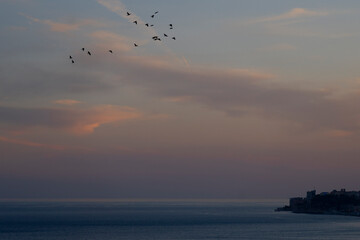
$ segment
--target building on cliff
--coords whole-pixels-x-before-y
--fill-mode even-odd
[[[334,190],[330,193],[324,192],[316,195],[316,190],[308,191],[305,198],[300,197],[290,198],[289,205],[276,209],[276,211],[290,211],[294,213],[301,213],[324,214],[332,214],[347,215],[360,216],[360,191],[347,191],[344,189],[339,190],[341,191]]]

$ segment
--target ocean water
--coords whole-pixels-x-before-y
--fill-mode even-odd
[[[128,239],[151,240],[185,240],[218,239],[236,240],[241,239],[277,240],[281,239],[298,240],[328,240],[334,239],[339,240],[360,239],[360,218],[356,217],[317,215],[295,214],[284,212],[274,212],[274,208],[284,205],[287,201],[169,201],[146,201],[125,200],[121,201],[28,201],[0,202],[0,240],[7,240],[107,240]]]

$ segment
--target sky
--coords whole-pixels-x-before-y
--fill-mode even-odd
[[[46,198],[50,199],[69,198],[285,198],[304,195],[307,190],[329,191],[342,188],[359,191],[360,119],[360,26],[360,2],[349,0],[342,1],[248,0],[181,0],[65,0],[61,1],[39,0],[0,0],[0,198]],[[156,34],[163,41],[152,41]],[[155,24],[146,28],[145,23]]]

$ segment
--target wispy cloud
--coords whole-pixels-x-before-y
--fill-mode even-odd
[[[282,35],[286,36],[303,37],[327,38],[330,39],[338,39],[352,37],[356,36],[359,34],[353,32],[349,33],[339,32],[337,33],[333,31],[328,31],[324,29],[318,29],[306,27],[297,26],[295,27],[288,23],[292,23],[293,22],[281,23],[277,23],[279,22],[275,23],[267,24],[265,27],[267,33],[273,35]]]
[[[129,51],[133,49],[133,43],[134,41],[129,38],[112,32],[106,31],[96,31],[90,34],[91,38],[93,38],[97,44],[99,46],[105,49],[110,49],[125,52]]]
[[[77,104],[80,104],[81,102],[76,100],[66,99],[60,99],[62,100],[57,100],[53,102],[56,104],[65,105],[69,105],[69,106]]]
[[[273,75],[249,69],[225,69],[203,68],[194,66],[190,69],[178,67],[177,63],[158,58],[155,62],[152,57],[140,56],[129,56],[119,54],[113,62],[107,62],[107,73],[111,72],[121,83],[146,89],[147,93],[161,98],[180,103],[185,101],[199,104],[226,113],[230,116],[237,117],[248,115],[262,116],[271,119],[280,119],[291,122],[310,130],[329,131],[359,131],[358,121],[360,94],[353,94],[335,98],[335,92],[329,91],[294,88],[283,86],[275,81]]]
[[[59,145],[44,144],[30,141],[15,139],[11,139],[6,137],[0,136],[0,141],[3,142],[19,145],[21,145],[31,147],[43,148],[55,150],[65,150],[66,148],[65,146]]]
[[[293,8],[287,12],[277,15],[265,17],[261,17],[253,19],[246,21],[242,21],[235,24],[238,26],[250,26],[256,24],[263,28],[268,34],[301,37],[316,37],[336,39],[356,36],[359,34],[352,32],[348,33],[344,32],[339,32],[335,33],[333,30],[330,32],[326,28],[316,29],[316,26],[306,25],[301,24],[305,22],[309,22],[322,17],[327,17],[335,15],[346,15],[353,14],[355,11],[327,10],[313,10],[302,8]]]
[[[269,17],[262,18],[249,21],[248,23],[255,23],[270,22],[286,20],[290,20],[295,19],[307,17],[326,16],[330,14],[329,12],[325,11],[315,11],[302,8],[294,8],[287,12],[282,14]]]
[[[72,21],[68,23],[56,22],[52,20],[46,19],[45,20],[36,18],[22,14],[21,14],[33,22],[40,23],[50,27],[50,30],[56,32],[67,32],[79,30],[81,27],[86,26],[103,26],[99,22],[91,19],[85,19],[74,21]]]
[[[94,130],[102,125],[111,123],[127,121],[128,120],[137,119],[142,117],[142,113],[133,108],[110,105],[103,105],[84,110],[76,109],[42,108],[22,108],[0,107],[0,123],[5,123],[14,126],[19,126],[22,128],[34,128],[38,127],[43,128],[48,128],[61,130],[65,130],[73,134],[88,134],[93,132]]]
[[[331,130],[326,132],[326,135],[330,137],[348,137],[354,135],[354,132],[350,131],[338,130]]]

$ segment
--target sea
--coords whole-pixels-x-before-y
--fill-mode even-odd
[[[288,212],[275,212],[274,208],[285,205],[286,200],[88,200],[46,201],[21,201],[0,201],[0,240],[130,240],[134,239],[145,240],[192,240],[217,239],[236,240],[240,239],[273,240],[329,240],[333,239],[340,240],[360,239],[360,218],[347,216],[295,214]]]

